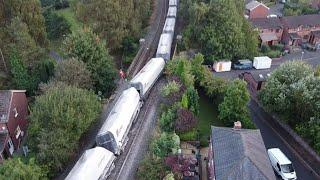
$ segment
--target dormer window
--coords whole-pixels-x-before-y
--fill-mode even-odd
[[[18,117],[18,113],[16,108],[13,109],[14,115],[14,117],[17,118]]]

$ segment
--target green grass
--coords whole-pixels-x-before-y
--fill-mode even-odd
[[[198,119],[198,124],[197,128],[200,132],[200,138],[201,146],[208,146],[208,138],[210,137],[211,129],[211,125],[218,126],[224,126],[222,122],[218,119],[218,104],[216,103],[205,95],[203,92],[199,92],[200,100],[199,99],[200,107],[200,113]]]
[[[77,31],[82,28],[82,23],[77,20],[73,11],[71,8],[65,8],[67,9],[63,9],[56,11],[57,14],[62,16],[65,17],[70,24],[71,26],[71,30],[72,32]]]

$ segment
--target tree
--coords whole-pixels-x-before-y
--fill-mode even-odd
[[[150,155],[146,155],[145,157],[140,164],[137,173],[137,179],[142,180],[161,179],[166,175],[166,172],[168,169],[164,163],[164,161],[163,160],[159,158],[155,158]]]
[[[97,97],[93,92],[66,85],[61,85],[59,86],[51,87],[42,95],[37,97],[34,104],[31,109],[30,118],[30,122],[28,130],[28,143],[32,151],[35,152],[37,160],[41,165],[44,165],[48,168],[50,176],[61,170],[75,152],[80,137],[98,117],[100,111],[101,105]]]
[[[247,104],[249,101],[250,97],[248,92],[246,88],[246,84],[247,83],[242,80],[234,80],[227,88],[223,102],[219,105],[219,118],[223,121],[226,126],[233,126],[233,123],[238,120],[242,122],[243,126],[246,128],[254,128],[254,124],[250,121],[249,114]]]
[[[181,108],[177,111],[177,120],[175,122],[175,131],[178,133],[182,133],[193,129],[197,124],[197,120],[191,111],[187,109]]]
[[[74,86],[79,88],[90,89],[93,87],[92,84],[91,73],[90,71],[86,69],[86,66],[84,62],[73,58],[71,58],[58,63],[58,64],[55,70],[55,73],[54,80],[63,82],[68,85]]]
[[[147,16],[149,16],[152,2],[151,0],[111,0],[107,1],[101,0],[97,0],[95,1],[91,1],[83,4],[85,7],[81,9],[85,12],[79,12],[81,19],[82,19],[94,24],[94,31],[97,32],[109,42],[107,43],[112,50],[121,48],[121,44],[125,37],[138,37],[139,33],[142,28],[142,24],[146,24],[147,20]]]
[[[0,167],[0,179],[20,180],[32,180],[47,179],[46,174],[43,169],[42,169],[35,163],[35,159],[34,158],[28,159],[30,160],[26,163],[22,162],[23,161],[19,158],[14,158],[6,160],[5,160],[3,164]]]
[[[16,17],[22,20],[21,21],[27,25],[30,34],[37,44],[44,45],[46,42],[45,23],[44,18],[41,11],[41,6],[39,0],[11,0],[9,1],[4,1],[4,5],[6,8],[5,15],[6,19],[11,19],[15,17]]]
[[[37,82],[35,82],[35,79],[30,75],[28,73],[27,69],[23,63],[17,52],[13,51],[11,54],[10,59],[10,66],[12,78],[12,82],[14,86],[16,89],[20,89],[27,90],[28,95],[33,94],[37,87]]]
[[[193,88],[189,87],[186,92],[186,93],[188,100],[188,106],[187,108],[192,111],[193,114],[194,112],[194,115],[198,115],[200,110],[199,101],[199,96],[197,90],[196,90]]]
[[[30,34],[29,29],[26,23],[23,22],[20,18],[16,17],[11,20],[11,23],[7,28],[8,35],[10,40],[9,44],[9,48],[4,48],[8,51],[4,54],[10,54],[10,51],[15,50],[13,49],[19,50],[19,53],[24,64],[31,67],[38,63],[42,59],[44,55],[44,51],[41,47],[37,46],[36,42]]]
[[[84,29],[80,31],[73,33],[68,37],[65,42],[65,48],[66,52],[69,57],[73,57],[84,62],[87,66],[88,70],[91,72],[92,78],[94,85],[96,93],[100,91],[105,95],[110,95],[114,88],[115,87],[116,71],[112,58],[105,47],[105,42],[103,41],[89,29]]]
[[[44,13],[46,29],[48,36],[49,39],[52,40],[58,39],[62,37],[71,33],[71,25],[64,16],[60,16],[58,15],[54,12],[50,10],[48,10]]]
[[[174,139],[174,134],[162,133],[159,138],[153,140],[151,144],[151,149],[152,153],[158,157],[160,157],[162,158],[169,155],[170,154],[176,150],[174,149],[179,149],[179,145],[181,144],[176,144],[175,140]]]
[[[167,97],[170,95],[171,95],[178,92],[180,88],[180,85],[175,81],[171,81],[169,82],[163,87],[161,92],[162,96]]]

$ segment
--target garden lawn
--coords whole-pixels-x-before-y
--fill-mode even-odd
[[[198,121],[197,129],[199,130],[200,134],[200,138],[201,146],[208,146],[208,138],[210,137],[211,129],[211,125],[216,126],[224,126],[222,122],[218,118],[218,104],[217,104],[212,100],[207,97],[203,92],[199,91],[200,101],[199,99],[200,107],[200,113],[198,119],[199,123]]]

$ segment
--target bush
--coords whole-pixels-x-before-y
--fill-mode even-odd
[[[171,81],[165,85],[162,89],[161,92],[162,96],[167,97],[170,95],[171,95],[178,92],[181,86],[175,81]]]
[[[261,51],[262,53],[266,53],[270,51],[271,50],[269,46],[264,44],[261,46]]]
[[[153,154],[157,156],[162,158],[171,154],[174,152],[176,152],[179,147],[180,144],[177,144],[176,137],[176,135],[174,134],[162,133],[159,138],[153,140],[151,144],[151,150]]]
[[[176,132],[180,133],[188,131],[192,129],[196,126],[197,122],[197,121],[195,117],[191,111],[187,109],[182,108],[177,111],[177,117],[178,117],[175,123],[175,128]]]
[[[176,108],[173,107],[169,109],[168,110],[163,112],[161,115],[159,122],[161,130],[165,132],[173,132],[174,130],[174,125],[177,117],[176,112],[177,111]]]
[[[196,129],[192,129],[191,131],[180,133],[178,133],[179,136],[181,141],[195,141],[197,137],[197,133]]]
[[[146,155],[139,165],[137,173],[137,179],[140,180],[163,179],[161,178],[165,177],[166,173],[169,169],[165,164],[163,160],[159,158],[154,158],[150,155]]]
[[[284,47],[284,45],[282,44],[278,44],[271,46],[271,48],[272,50],[283,51]]]
[[[273,50],[275,51],[272,50],[268,52],[265,54],[265,55],[271,58],[276,58],[281,56],[281,52],[277,50]]]

